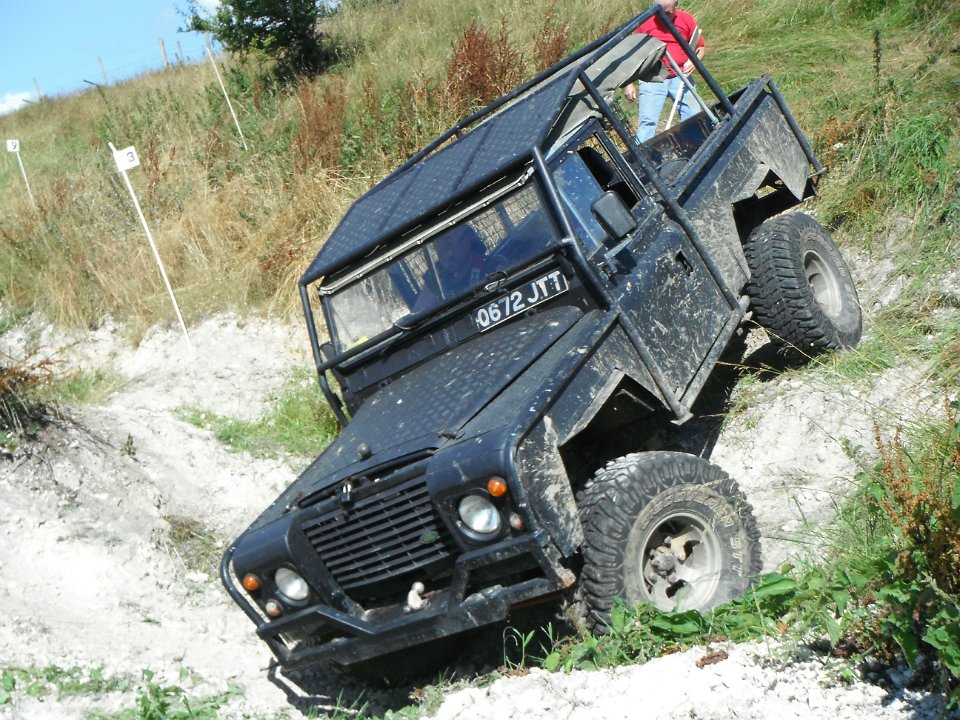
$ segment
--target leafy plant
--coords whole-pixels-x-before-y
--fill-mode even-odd
[[[941,591],[951,594],[960,594],[960,575],[956,572],[960,564],[960,411],[960,403],[955,402],[948,406],[947,432],[927,438],[921,453],[909,453],[903,443],[902,428],[898,427],[890,440],[885,440],[877,430],[876,441],[881,460],[877,479],[872,487],[873,500],[886,516],[896,530],[899,549],[897,567],[904,580],[913,581],[926,573]]]
[[[312,0],[225,0],[219,4],[212,17],[202,12],[197,3],[190,0],[189,5],[188,29],[200,32],[209,32],[230,51],[262,53],[276,60],[279,76],[288,79],[304,73],[313,74],[321,71],[334,62],[338,56],[337,49],[318,31],[318,20],[333,11],[334,6]]]
[[[837,615],[848,602],[850,577],[842,575],[830,576],[819,570],[795,576],[775,572],[763,576],[751,592],[743,597],[704,613],[694,610],[664,614],[651,604],[642,604],[633,609],[621,604],[614,608],[609,624],[601,635],[584,637],[568,643],[562,643],[545,657],[543,667],[547,669],[593,669],[646,661],[654,657],[721,640],[740,642],[767,636],[781,637],[789,632],[796,637],[814,631],[827,634],[836,642],[841,633]]]
[[[881,460],[872,475],[868,498],[891,528],[891,552],[880,561],[878,577],[873,585],[880,605],[880,622],[866,629],[872,640],[884,647],[894,641],[909,664],[914,666],[924,651],[932,652],[945,670],[942,681],[953,705],[960,705],[960,581],[956,570],[960,561],[960,401],[946,404],[946,421],[937,426],[920,428],[913,439],[916,449],[911,451],[903,440],[901,427],[896,429],[891,439],[885,440],[878,431],[875,437]]]
[[[156,674],[150,670],[143,670],[137,694],[136,707],[108,715],[96,712],[92,716],[93,720],[216,720],[219,716],[219,709],[232,698],[242,694],[242,688],[231,684],[225,692],[201,697],[195,697],[181,685],[165,684],[156,680]],[[185,681],[191,678],[190,670],[182,669],[180,675],[180,680]]]
[[[470,24],[457,39],[447,65],[447,75],[451,96],[459,115],[475,107],[485,105],[515,87],[522,78],[522,55],[508,40],[506,21],[502,21],[497,36],[492,35],[476,22]]]

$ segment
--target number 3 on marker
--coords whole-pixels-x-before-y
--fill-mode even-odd
[[[119,150],[114,153],[114,158],[119,170],[124,172],[139,166],[140,162],[134,147],[131,146],[126,148]]]
[[[15,139],[8,139],[6,142],[8,152],[19,152],[19,141]]]

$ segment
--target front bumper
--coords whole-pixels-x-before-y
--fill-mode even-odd
[[[230,567],[235,547],[229,548],[222,559],[220,570],[222,582],[231,596],[257,626],[257,634],[265,641],[285,669],[294,669],[323,660],[348,665],[503,620],[514,605],[550,594],[574,584],[575,576],[560,564],[559,557],[540,534],[531,534],[498,543],[460,556],[455,563],[450,585],[445,589],[424,597],[425,605],[418,610],[409,610],[402,604],[347,612],[319,603],[272,620],[265,618],[235,582]],[[543,571],[542,576],[525,579],[509,585],[491,585],[469,593],[471,574],[481,569],[524,557],[529,556]],[[312,641],[313,637],[327,639],[319,644]],[[290,638],[307,637],[299,642]]]

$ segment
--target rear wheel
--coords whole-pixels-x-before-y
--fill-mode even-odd
[[[775,341],[804,355],[811,355],[829,349],[853,348],[859,342],[862,331],[861,308],[851,273],[828,232],[812,216],[795,212],[776,217],[760,225],[744,242],[744,251],[752,275],[746,287],[757,321],[773,335]]]
[[[606,623],[617,597],[631,605],[646,601],[654,603],[660,610],[704,610],[735,598],[747,590],[761,571],[759,532],[752,510],[737,485],[725,472],[705,459],[683,453],[652,452],[628,455],[610,463],[595,475],[581,495],[581,515],[584,525],[583,570],[578,591],[578,612],[590,627]]]

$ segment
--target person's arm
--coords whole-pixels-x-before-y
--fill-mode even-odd
[[[695,55],[702,61],[705,54],[706,46],[701,35],[698,45],[695,49]],[[695,69],[693,62],[689,58],[681,69],[684,74],[687,75],[691,74]]]

